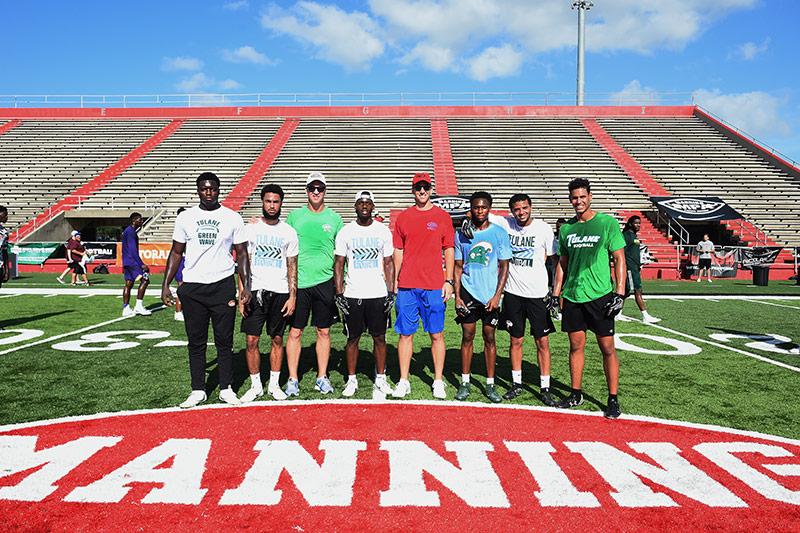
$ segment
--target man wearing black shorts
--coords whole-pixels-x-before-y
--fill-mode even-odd
[[[578,177],[569,183],[569,199],[577,215],[562,225],[559,236],[560,259],[553,291],[555,297],[563,296],[562,330],[569,334],[570,354],[571,394],[559,403],[558,407],[567,408],[582,404],[582,381],[587,328],[594,332],[603,357],[603,363],[609,394],[605,417],[614,419],[620,416],[620,409],[617,394],[619,374],[619,364],[614,343],[614,317],[621,311],[624,304],[625,272],[624,240],[617,221],[613,217],[591,210],[592,195],[589,180]],[[609,253],[613,256],[615,285],[612,285]]]
[[[508,235],[503,228],[488,221],[493,198],[487,191],[476,191],[470,197],[470,217],[474,226],[469,237],[462,230],[457,233],[455,245],[455,298],[457,321],[462,327],[461,355],[462,365],[461,384],[455,396],[457,400],[464,401],[470,396],[470,372],[477,321],[481,319],[484,344],[484,356],[487,374],[485,396],[495,404],[503,400],[496,390],[494,381],[496,356],[495,332],[499,322],[500,302],[508,275],[508,264],[512,254]]]
[[[643,322],[653,324],[662,320],[649,314],[647,310],[643,295],[641,276],[641,250],[640,241],[638,236],[641,226],[641,217],[633,215],[626,222],[623,232],[623,236],[625,241],[626,285],[626,297],[634,295],[635,301],[642,314]]]
[[[240,302],[240,311],[243,317],[240,330],[246,334],[246,354],[251,383],[250,389],[240,397],[242,402],[249,402],[263,396],[263,389],[260,372],[261,358],[259,346],[261,333],[265,328],[271,339],[270,358],[270,374],[268,392],[276,400],[286,399],[286,395],[280,388],[279,379],[283,357],[283,339],[286,326],[295,308],[297,289],[297,260],[299,245],[296,231],[280,219],[284,191],[277,184],[266,184],[261,191],[263,216],[248,223],[245,228],[252,274],[251,291],[253,296],[247,309]]]
[[[9,263],[8,243],[9,231],[4,225],[8,219],[8,209],[4,206],[0,206],[0,287],[4,283],[9,281],[11,273],[11,267]]]
[[[239,301],[246,306],[250,300],[250,266],[243,220],[240,215],[219,203],[220,180],[214,173],[204,172],[196,180],[199,205],[186,210],[177,217],[162,287],[161,298],[165,305],[172,306],[176,302],[169,287],[185,252],[184,283],[178,288],[178,295],[183,305],[188,346],[192,392],[179,407],[192,408],[207,399],[205,379],[209,319],[213,327],[220,389],[219,399],[233,405],[241,403],[231,388],[233,377],[233,338],[236,310],[236,284],[232,276],[238,264],[238,275],[243,287],[239,295]],[[236,250],[237,263],[232,259],[231,248]]]
[[[373,220],[374,198],[370,191],[363,190],[356,193],[355,204],[356,219],[343,227],[336,238],[335,249],[334,276],[336,291],[335,301],[345,325],[348,377],[342,396],[352,397],[358,389],[356,369],[360,337],[366,329],[373,338],[373,353],[375,360],[375,380],[372,397],[383,398],[392,392],[385,375],[386,357],[386,342],[385,335],[391,311],[395,300],[392,233],[385,225]],[[345,262],[348,270],[345,276]]]

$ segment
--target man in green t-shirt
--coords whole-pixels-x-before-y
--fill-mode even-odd
[[[284,392],[289,396],[299,396],[298,371],[302,334],[310,315],[312,325],[316,328],[317,336],[315,345],[318,367],[315,389],[325,395],[334,391],[326,372],[330,354],[330,328],[335,320],[334,289],[333,272],[335,239],[343,224],[340,215],[323,205],[327,183],[325,176],[319,172],[311,172],[306,180],[307,206],[292,211],[285,221],[296,230],[299,242],[298,269],[298,287],[296,305],[286,345],[287,363],[290,375]]]
[[[624,304],[625,270],[624,240],[617,222],[612,216],[591,210],[592,193],[589,181],[583,178],[575,178],[569,184],[569,200],[577,215],[564,223],[559,232],[559,249],[560,257],[553,289],[553,297],[563,297],[562,330],[568,333],[570,344],[570,356],[571,394],[559,403],[557,407],[568,408],[582,404],[582,380],[587,329],[594,332],[603,357],[603,363],[609,394],[605,417],[614,419],[620,416],[620,409],[617,397],[619,364],[614,344],[614,317],[621,311]],[[613,256],[615,285],[612,285],[609,255]]]
[[[624,250],[626,267],[626,298],[633,293],[636,302],[642,314],[643,321],[647,323],[656,323],[661,321],[647,312],[643,296],[641,277],[641,252],[640,241],[638,236],[641,226],[641,219],[637,214],[629,218],[626,223],[623,231],[623,235],[625,242],[625,246]]]

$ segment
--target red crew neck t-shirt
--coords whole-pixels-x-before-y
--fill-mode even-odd
[[[393,234],[394,248],[403,250],[403,259],[398,281],[399,288],[411,288],[431,290],[441,289],[444,282],[444,272],[442,266],[442,250],[454,247],[454,232],[450,216],[442,209],[435,206],[428,210],[422,211],[413,206],[401,212],[396,221]]]

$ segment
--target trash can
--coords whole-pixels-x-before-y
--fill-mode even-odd
[[[765,266],[752,266],[753,276],[753,285],[758,286],[768,286],[769,280],[769,267]]]

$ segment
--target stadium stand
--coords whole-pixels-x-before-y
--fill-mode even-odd
[[[796,207],[800,201],[800,183],[795,177],[713,128],[698,117],[664,118],[638,118],[616,117],[599,119],[598,123],[662,185],[674,195],[703,195],[718,196],[742,214],[750,222],[765,231],[772,241],[782,244],[800,246],[800,229]],[[745,240],[755,244],[753,234],[743,235]],[[736,224],[730,224],[729,229],[736,230]]]

